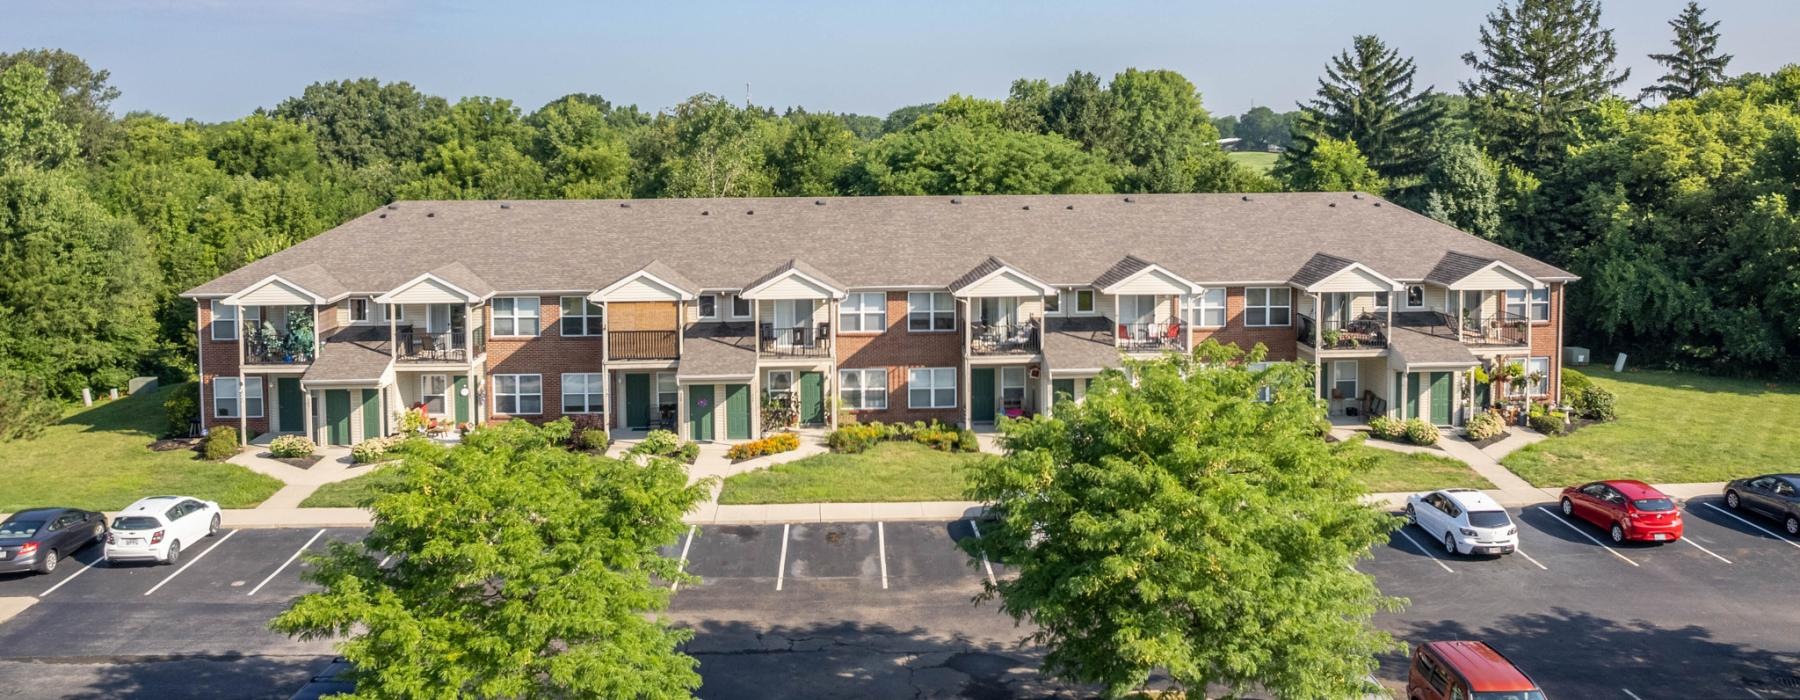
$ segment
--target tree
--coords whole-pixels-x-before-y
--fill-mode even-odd
[[[823,196],[837,194],[835,180],[855,158],[859,140],[846,126],[845,121],[839,115],[795,113],[784,119],[785,127],[768,159],[773,175],[775,193],[781,196]]]
[[[1047,130],[1078,142],[1088,151],[1103,154],[1116,153],[1117,124],[1113,115],[1111,97],[1096,74],[1076,70],[1067,77],[1064,82],[1053,88],[1045,106],[1045,121]]]
[[[312,133],[300,124],[258,114],[206,130],[208,158],[222,171],[232,175],[246,175],[260,179],[274,178],[307,173],[318,167],[319,159],[316,141]]]
[[[1266,150],[1272,146],[1287,148],[1293,147],[1292,133],[1294,124],[1298,117],[1298,112],[1277,113],[1265,106],[1256,106],[1247,111],[1239,118],[1236,135],[1245,140],[1243,146],[1249,150]]]
[[[355,167],[362,167],[378,162],[409,163],[421,161],[431,144],[426,133],[427,126],[448,112],[448,103],[442,98],[421,93],[408,82],[384,83],[372,78],[309,84],[300,96],[284,100],[273,111],[274,116],[309,124],[317,131],[320,150],[325,158]]]
[[[1705,90],[1725,83],[1725,70],[1733,55],[1718,53],[1719,34],[1717,30],[1719,22],[1705,22],[1703,9],[1695,2],[1689,2],[1678,17],[1668,23],[1674,31],[1674,53],[1651,54],[1650,58],[1664,65],[1667,71],[1656,83],[1644,89],[1640,95],[1640,100],[1653,96],[1660,96],[1665,100],[1692,99]]]
[[[1499,175],[1496,165],[1472,143],[1440,140],[1432,146],[1424,179],[1417,191],[1423,200],[1406,202],[1434,219],[1485,238],[1494,239],[1500,237]]]
[[[890,134],[868,145],[855,163],[845,170],[838,184],[843,193],[861,195],[1039,193],[1091,193],[1112,191],[1118,171],[1105,161],[1082,150],[1079,145],[1060,136],[1023,133],[1000,128],[996,123],[984,121],[983,109],[961,110],[962,98],[953,97],[947,110],[939,110],[902,133]],[[995,104],[990,116],[996,119],[1000,111]]]
[[[0,53],[0,73],[20,63],[36,65],[44,71],[50,87],[59,97],[61,105],[58,111],[58,119],[79,135],[79,145],[82,155],[90,159],[98,157],[110,144],[115,133],[110,104],[120,96],[120,91],[109,83],[110,73],[105,70],[95,70],[77,55],[60,49],[29,49],[13,53]]]
[[[1044,133],[1048,131],[1046,117],[1052,92],[1047,80],[1038,79],[1034,80],[1018,79],[1013,82],[1004,105],[1003,121],[1006,128],[1031,133]]]
[[[541,196],[546,185],[543,167],[527,155],[535,135],[531,126],[525,123],[518,108],[510,100],[485,97],[465,97],[444,115],[433,121],[427,130],[432,147],[422,161],[423,178],[400,187],[400,196],[415,199],[475,199],[530,198]]]
[[[1392,639],[1370,626],[1371,615],[1398,602],[1380,595],[1371,579],[1350,565],[1399,525],[1396,519],[1358,501],[1366,489],[1353,478],[1359,458],[1320,439],[1324,417],[1311,387],[1313,371],[1298,363],[1278,363],[1250,370],[1266,356],[1262,345],[1247,353],[1209,340],[1192,355],[1130,363],[1129,374],[1111,370],[1092,381],[1084,403],[1059,401],[1053,418],[1006,422],[1003,428],[1006,457],[981,464],[970,472],[970,496],[991,503],[1000,520],[967,544],[971,551],[1008,562],[1019,575],[985,587],[1009,615],[1036,625],[1030,640],[1048,646],[1045,670],[1072,681],[1101,684],[1115,697],[1142,685],[1154,668],[1166,670],[1173,682],[1195,691],[1217,683],[1238,691],[1254,687],[1278,697],[1349,697],[1365,690],[1365,676],[1376,668],[1374,655],[1397,648]]]
[[[1221,139],[1240,137],[1237,132],[1239,121],[1238,117],[1234,115],[1227,115],[1214,118],[1213,123]]]
[[[306,575],[324,589],[298,598],[269,624],[276,631],[306,639],[340,638],[339,651],[352,662],[357,698],[518,697],[686,698],[700,683],[694,660],[677,649],[692,634],[649,615],[666,608],[670,593],[666,582],[694,580],[655,549],[680,537],[683,513],[703,499],[711,483],[688,484],[684,466],[658,457],[644,464],[574,453],[562,447],[572,428],[566,419],[540,428],[519,420],[473,431],[454,449],[418,442],[403,446],[399,488],[376,497],[371,505],[373,528],[361,543],[334,543]],[[386,569],[377,564],[390,554],[396,563]]]
[[[767,163],[767,154],[780,133],[773,117],[764,110],[740,108],[715,95],[701,94],[684,101],[668,114],[660,114],[650,133],[640,141],[633,155],[637,172],[634,185],[638,197],[733,197],[767,196],[774,193],[773,178]]]
[[[1474,79],[1462,82],[1462,89],[1472,102],[1473,116],[1488,152],[1503,161],[1535,172],[1560,157],[1571,138],[1571,119],[1606,97],[1629,77],[1629,69],[1614,73],[1613,66],[1617,53],[1611,30],[1601,28],[1599,0],[1503,0],[1494,13],[1489,14],[1480,33],[1481,53],[1467,52],[1462,60],[1477,73]]]
[[[54,168],[77,157],[79,127],[68,125],[58,118],[60,101],[50,84],[44,71],[33,63],[19,63],[0,73],[0,173],[23,168]]]
[[[1291,191],[1355,191],[1381,193],[1385,187],[1383,179],[1369,165],[1354,142],[1327,137],[1318,137],[1305,160],[1283,161],[1275,176],[1285,182]]]
[[[1428,140],[1442,116],[1441,107],[1429,99],[1433,89],[1414,90],[1415,63],[1371,34],[1355,36],[1351,48],[1332,58],[1318,84],[1317,97],[1303,104],[1292,147],[1283,154],[1285,162],[1309,158],[1316,139],[1326,137],[1354,142],[1374,171],[1392,182],[1419,176],[1426,166]]]
[[[526,120],[534,129],[532,154],[544,165],[551,193],[564,198],[617,198],[629,196],[630,153],[625,136],[608,121],[609,103],[597,96],[571,95],[546,105]]]
[[[1108,87],[1110,110],[1117,140],[1117,156],[1128,166],[1119,184],[1121,192],[1169,192],[1218,191],[1220,182],[1198,182],[1200,173],[1208,171],[1209,162],[1228,160],[1217,145],[1218,136],[1195,88],[1186,78],[1172,71],[1129,69],[1115,76]]]
[[[899,108],[889,113],[883,122],[883,134],[894,133],[905,130],[921,117],[935,109],[936,103],[923,103]]]

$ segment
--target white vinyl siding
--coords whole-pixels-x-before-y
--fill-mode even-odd
[[[540,315],[539,302],[536,297],[501,297],[493,299],[493,336],[537,336],[540,332]]]
[[[495,409],[497,413],[508,415],[538,415],[542,413],[542,377],[538,374],[494,375],[495,397]]]
[[[849,293],[840,305],[839,316],[839,332],[880,332],[886,329],[886,294],[881,292]]]
[[[915,332],[943,332],[955,330],[955,309],[952,295],[944,292],[913,292],[908,294],[908,330]]]
[[[878,410],[887,408],[887,374],[886,369],[875,369],[840,370],[840,402],[843,408],[854,410]]]
[[[1284,287],[1246,288],[1244,317],[1246,326],[1257,327],[1274,327],[1291,325],[1291,289]]]
[[[238,379],[234,377],[219,377],[214,380],[213,392],[214,402],[214,416],[218,418],[238,418]],[[244,418],[260,418],[264,416],[263,383],[261,377],[247,379],[245,383],[247,390],[244,397]]]
[[[944,409],[956,407],[956,368],[921,368],[909,370],[908,381],[908,407],[916,409]]]
[[[561,375],[562,412],[568,414],[602,413],[604,405],[604,381],[600,373],[573,373]]]

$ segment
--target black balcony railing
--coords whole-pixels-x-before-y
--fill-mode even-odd
[[[1514,314],[1504,313],[1477,318],[1472,316],[1460,322],[1451,315],[1435,311],[1414,311],[1394,314],[1395,326],[1472,345],[1507,346],[1523,346],[1528,344],[1530,325],[1528,321]]]
[[[1186,325],[1177,320],[1168,322],[1136,323],[1118,323],[1116,334],[1119,347],[1129,352],[1154,352],[1166,350],[1181,350],[1186,348]]]
[[[982,355],[1032,354],[1037,352],[1039,347],[1039,323],[1033,319],[1020,323],[992,323],[977,321],[970,323],[970,355]]]
[[[401,327],[397,334],[399,359],[403,361],[426,362],[467,362],[469,358],[468,343],[463,333],[456,331],[429,332]]]
[[[613,360],[674,360],[679,358],[679,348],[676,330],[630,330],[608,331],[608,357]]]
[[[778,327],[766,323],[761,326],[759,337],[759,352],[765,357],[785,357],[818,358],[831,356],[829,324],[819,324],[815,326]]]
[[[1304,314],[1298,315],[1297,338],[1300,343],[1310,347],[1314,345],[1315,325],[1319,334],[1319,348],[1326,350],[1348,350],[1386,347],[1388,340],[1388,327],[1384,315],[1365,313],[1346,321],[1338,316],[1317,321]]]

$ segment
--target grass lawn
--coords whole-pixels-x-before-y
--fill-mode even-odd
[[[1563,486],[1604,478],[1636,478],[1652,483],[1714,482],[1772,471],[1794,470],[1800,445],[1800,388],[1756,381],[1661,371],[1630,371],[1620,374],[1598,366],[1582,370],[1597,384],[1617,393],[1617,422],[1591,425],[1565,437],[1549,439],[1509,455],[1502,464],[1533,484],[1542,487]]]
[[[1357,445],[1348,449],[1373,457],[1375,461],[1368,470],[1358,475],[1372,492],[1409,492],[1462,487],[1484,489],[1494,488],[1492,484],[1460,461],[1444,456],[1432,454],[1408,453],[1362,445]]]
[[[942,452],[910,442],[884,442],[861,454],[826,453],[726,478],[719,502],[726,505],[831,502],[964,501],[965,470],[972,462],[984,458],[979,454],[955,454]]]
[[[371,472],[343,481],[324,485],[300,503],[300,507],[363,507],[388,488],[399,483],[399,470],[388,466],[375,466]]]
[[[35,506],[64,506],[100,510],[117,510],[144,496],[167,494],[189,495],[217,502],[224,508],[250,507],[264,500],[281,487],[281,481],[236,465],[203,461],[192,451],[153,452],[146,447],[161,434],[166,422],[162,402],[174,392],[196,390],[192,383],[172,386],[83,409],[78,407],[35,439],[0,444],[0,475],[4,475],[7,487],[0,490],[0,513]]]
[[[1227,153],[1228,158],[1257,172],[1267,174],[1274,166],[1279,154],[1262,151],[1233,151]]]

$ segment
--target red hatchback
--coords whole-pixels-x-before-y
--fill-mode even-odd
[[[1414,648],[1408,675],[1407,700],[1546,700],[1546,696],[1531,679],[1496,650],[1481,641],[1436,641],[1425,643]]]
[[[1683,524],[1674,500],[1644,482],[1633,480],[1608,480],[1565,488],[1562,493],[1561,508],[1564,515],[1582,519],[1608,530],[1614,543],[1629,541],[1671,542],[1682,538]]]

